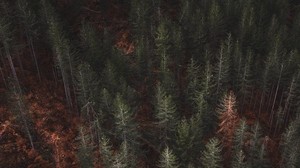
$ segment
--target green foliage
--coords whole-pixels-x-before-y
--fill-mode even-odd
[[[161,155],[158,165],[159,168],[178,168],[179,166],[177,162],[177,158],[176,157],[173,153],[171,149],[168,148],[170,147],[166,147],[161,154]]]
[[[79,105],[81,109],[81,113],[85,116],[93,115],[94,112],[95,114],[95,103],[97,102],[96,98],[97,88],[99,83],[96,75],[92,70],[88,63],[83,63],[78,66],[76,75],[75,75],[77,91],[78,93],[77,97]]]
[[[291,167],[297,167],[297,164],[299,161],[298,157],[299,159],[300,154],[299,150],[296,149],[299,148],[300,138],[299,139],[300,135],[299,133],[300,131],[300,120],[298,116],[297,119],[295,121],[291,122],[289,126],[283,136],[283,140],[282,147],[283,145],[282,158],[282,167],[286,168]]]
[[[106,168],[108,168],[112,167],[113,161],[113,154],[112,145],[110,145],[110,140],[104,136],[100,139],[99,144],[99,149],[101,156],[102,165]]]
[[[83,168],[92,168],[93,166],[93,157],[92,155],[93,149],[91,137],[89,135],[87,131],[84,127],[80,126],[79,129],[79,134],[80,144],[78,152],[78,158],[80,162],[80,167]]]
[[[243,160],[245,160],[245,156],[243,150],[238,150],[240,151],[237,151],[235,156],[234,157],[233,163],[232,164],[232,168],[246,168],[247,166],[246,167],[247,163]]]
[[[116,129],[116,136],[120,139],[124,141],[126,141],[126,145],[136,145],[136,138],[138,134],[137,131],[136,127],[137,127],[133,117],[133,112],[132,110],[120,94],[117,94],[117,95],[114,101],[114,113]]]
[[[114,157],[112,168],[133,168],[137,166],[136,163],[136,157],[134,153],[134,149],[133,151],[131,147],[127,142],[128,141],[123,141],[123,142],[120,147],[119,151]]]
[[[6,50],[10,49],[12,40],[13,42],[13,37],[14,33],[12,28],[12,24],[10,19],[9,16],[10,14],[8,10],[10,10],[9,9],[6,2],[5,3],[4,1],[0,3],[0,13],[2,16],[0,20],[0,39],[2,44],[5,49]]]
[[[13,118],[18,124],[18,125],[23,127],[24,128],[20,130],[27,136],[29,141],[32,148],[33,149],[34,149],[34,145],[33,143],[34,141],[32,132],[33,132],[34,127],[33,127],[31,118],[30,118],[28,109],[25,103],[25,100],[22,91],[20,90],[20,86],[14,80],[9,83],[9,90],[8,94],[9,100],[12,106]]]
[[[227,52],[229,51],[227,51],[230,46],[230,37],[227,42],[226,40],[226,44],[222,43],[219,50],[218,62],[215,68],[214,76],[215,76],[216,85],[216,93],[219,94],[226,90],[228,88],[229,76],[229,55]]]
[[[240,152],[243,148],[245,137],[245,135],[247,131],[248,127],[244,118],[243,120],[241,120],[239,125],[235,132],[234,143],[234,148],[236,152]]]
[[[156,109],[155,108],[156,114],[157,115],[155,115],[158,120],[158,125],[160,130],[160,139],[164,139],[163,142],[165,142],[170,139],[171,139],[172,134],[175,130],[177,123],[178,118],[177,109],[173,99],[172,96],[167,94],[163,87],[159,84],[157,86],[155,105]]]
[[[56,12],[52,5],[51,4],[45,0],[41,1],[45,17],[44,19],[46,20],[48,28],[48,34],[55,56],[56,63],[61,72],[61,74],[63,81],[65,92],[66,100],[69,107],[73,107],[72,101],[71,94],[70,86],[73,86],[73,82],[75,62],[75,54],[72,48],[70,40],[67,38],[64,32],[63,27],[58,17],[55,12]]]
[[[221,168],[222,166],[221,161],[222,163],[222,157],[221,150],[222,152],[221,142],[216,138],[211,138],[207,144],[205,145],[205,149],[202,154],[201,158],[202,164],[204,168]]]
[[[106,56],[104,50],[103,45],[104,47],[103,42],[100,37],[97,31],[91,24],[87,23],[83,23],[81,29],[80,35],[81,39],[81,43],[85,51],[83,54],[84,54],[84,60],[86,60],[92,67],[96,72],[101,72],[102,69],[104,65]]]
[[[176,142],[176,154],[179,158],[181,167],[186,167],[189,163],[194,162],[195,162],[198,157],[198,151],[202,149],[201,139],[203,138],[202,121],[201,115],[200,114],[196,114],[189,119],[189,120],[185,119],[181,120],[178,125],[177,127]]]

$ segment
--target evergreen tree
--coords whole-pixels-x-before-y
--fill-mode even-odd
[[[84,53],[84,60],[88,62],[91,66],[93,71],[94,70],[96,72],[101,72],[104,66],[105,61],[107,57],[108,53],[105,52],[103,38],[105,37],[100,37],[100,36],[97,31],[91,24],[87,23],[83,23],[81,29],[80,35],[81,39],[81,45],[83,46],[84,50],[83,55]]]
[[[9,62],[9,65],[12,72],[13,77],[19,89],[19,85],[20,86],[18,77],[16,71],[12,56],[11,54],[13,46],[14,36],[14,30],[11,22],[11,18],[9,16],[11,15],[10,10],[7,3],[4,1],[3,0],[0,4],[0,13],[2,16],[0,20],[0,41],[4,49],[5,55]]]
[[[299,116],[298,116],[295,121],[291,122],[289,126],[284,134],[282,140],[283,140],[282,147],[283,145],[282,158],[281,167],[286,168],[293,167],[297,167],[297,162],[299,162],[300,151],[295,148],[298,148],[300,143],[300,136],[299,132],[300,128],[300,121]]]
[[[173,153],[171,149],[168,148],[170,147],[166,147],[161,154],[161,155],[158,165],[159,168],[178,168],[179,166],[178,162],[177,164],[177,159],[175,155]]]
[[[99,149],[101,156],[100,156],[102,163],[101,161],[102,165],[106,168],[108,168],[112,167],[113,161],[113,150],[111,145],[110,144],[110,140],[104,136],[100,139],[99,143],[100,145],[99,144]]]
[[[114,113],[116,129],[116,134],[118,138],[125,142],[126,142],[125,146],[130,146],[131,148],[135,145],[137,145],[136,136],[137,138],[138,134],[136,127],[137,127],[133,117],[133,112],[132,110],[120,94],[117,94],[117,95],[114,101],[114,107],[115,113]]]
[[[23,95],[21,89],[20,91],[20,86],[14,82],[10,82],[9,85],[9,98],[11,102],[13,107],[12,110],[14,114],[14,117],[19,125],[20,126],[24,127],[24,130],[22,129],[28,138],[29,141],[32,149],[36,148],[35,147],[34,142],[34,137],[32,133],[33,131],[32,122],[30,118],[28,110],[24,101]]]
[[[92,141],[87,131],[84,127],[80,126],[79,129],[79,134],[80,144],[78,154],[78,158],[80,162],[80,167],[83,168],[92,168],[93,166],[93,158],[92,154],[93,150]]]
[[[83,63],[78,66],[78,68],[77,72],[75,76],[78,95],[77,98],[79,103],[78,103],[81,109],[81,113],[86,117],[89,119],[93,118],[95,114],[95,104],[97,100],[96,99],[97,87],[99,83],[96,75],[92,70],[89,64],[85,63]]]
[[[176,154],[178,157],[180,161],[180,166],[182,167],[186,167],[190,163],[194,162],[196,159],[198,155],[197,155],[199,150],[201,150],[202,146],[201,142],[200,142],[203,137],[202,122],[201,116],[198,114],[194,114],[189,120],[185,119],[181,120],[177,127],[176,142]]]
[[[128,141],[123,141],[120,147],[119,152],[112,158],[114,158],[112,168],[135,168],[137,166],[136,163],[136,157],[134,153],[134,151],[127,142]]]
[[[216,90],[216,94],[220,94],[221,93],[228,88],[229,76],[229,56],[226,52],[226,48],[229,47],[230,43],[230,35],[229,38],[225,45],[223,42],[220,47],[218,59],[218,62],[215,69],[215,79],[217,87]]]
[[[234,157],[233,163],[232,164],[232,168],[245,168],[247,167],[247,163],[243,160],[245,160],[245,156],[243,150],[239,150]]]
[[[33,5],[28,2],[29,1],[23,0],[18,0],[17,3],[18,13],[19,21],[22,25],[23,29],[25,33],[26,38],[28,47],[30,48],[31,53],[37,72],[39,80],[41,80],[41,77],[40,70],[36,53],[34,46],[34,39],[37,34],[37,19],[38,21],[36,14],[30,5]]]
[[[188,96],[192,101],[195,96],[195,91],[199,91],[201,82],[200,77],[200,68],[197,64],[193,58],[191,58],[189,65],[188,63],[187,71],[188,75],[187,78],[188,82],[187,91]]]
[[[159,138],[163,144],[164,143],[165,143],[171,139],[172,135],[175,130],[177,123],[178,114],[177,113],[177,109],[172,97],[172,96],[167,94],[163,87],[159,84],[158,83],[156,94],[156,105],[155,103],[156,110],[156,118],[158,119],[158,123],[157,123],[160,130],[160,134]]]
[[[248,51],[247,55],[247,59],[243,66],[241,74],[239,74],[240,76],[238,77],[239,81],[239,94],[242,101],[241,107],[244,109],[245,101],[247,102],[250,94],[251,80],[251,71],[252,57],[252,52],[250,51]]]
[[[213,46],[216,45],[217,41],[218,41],[220,36],[223,35],[224,29],[224,25],[221,5],[215,0],[213,0],[210,4],[209,10],[207,18],[207,29],[209,33],[209,40],[211,41],[211,45]]]
[[[245,137],[246,132],[248,128],[248,127],[246,123],[245,119],[242,119],[240,122],[239,126],[236,130],[235,132],[234,143],[234,149],[236,153],[237,151],[237,155],[241,155],[239,154],[238,154],[243,148]]]
[[[221,168],[222,166],[221,161],[222,163],[222,157],[221,150],[222,152],[221,142],[216,138],[211,138],[207,144],[205,145],[205,149],[202,154],[201,158],[202,164],[204,168]]]
[[[56,55],[55,59],[57,63],[57,65],[61,72],[61,74],[63,81],[66,99],[67,103],[70,108],[74,107],[73,106],[71,95],[71,88],[69,87],[73,87],[73,81],[75,58],[70,42],[66,37],[64,33],[63,28],[59,20],[58,16],[56,16],[54,8],[51,5],[47,0],[44,0],[41,2],[48,28],[48,34],[52,44],[54,54]]]
[[[156,53],[159,58],[159,62],[160,64],[159,68],[160,72],[159,74],[159,78],[165,90],[168,94],[173,94],[174,97],[177,91],[175,81],[174,74],[169,67],[170,63],[172,63],[170,56],[171,54],[171,46],[172,48],[171,41],[171,30],[169,29],[170,23],[170,21],[164,18],[160,22],[158,26],[155,41],[156,49]]]

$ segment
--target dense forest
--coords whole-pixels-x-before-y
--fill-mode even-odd
[[[300,168],[300,2],[295,0],[129,0],[0,0],[0,167],[9,168],[185,168]]]

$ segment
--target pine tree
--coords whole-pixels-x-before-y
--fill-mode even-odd
[[[55,11],[53,7],[50,3],[45,0],[42,1],[42,6],[46,22],[47,22],[49,39],[51,40],[53,51],[56,57],[55,58],[58,67],[61,72],[62,79],[63,81],[66,99],[68,105],[71,109],[73,106],[73,104],[71,96],[71,87],[74,87],[73,81],[74,75],[75,59],[75,55],[72,49],[69,39],[67,39],[64,33],[63,28],[60,22],[58,17],[55,13]]]
[[[283,139],[282,146],[283,146],[282,157],[281,167],[286,168],[294,167],[296,168],[297,166],[297,162],[299,162],[299,160],[300,152],[295,148],[299,148],[300,140],[300,133],[299,135],[300,129],[300,121],[299,116],[292,122],[291,122],[285,133],[283,135],[282,141]]]
[[[33,4],[31,4],[25,0],[18,0],[17,3],[18,12],[19,22],[21,22],[24,31],[26,36],[27,44],[29,46],[31,53],[37,72],[39,80],[41,80],[41,77],[40,70],[36,53],[34,46],[34,38],[37,34],[37,17],[35,13],[31,7],[29,6]]]
[[[19,81],[14,64],[11,53],[12,51],[13,45],[12,43],[14,39],[14,30],[11,22],[9,17],[11,13],[10,12],[10,8],[9,8],[7,3],[3,1],[0,4],[0,14],[4,17],[1,17],[0,22],[0,41],[4,49],[5,55],[9,62],[9,65],[12,72],[13,77],[16,83],[18,88],[20,87]]]
[[[181,120],[177,127],[176,142],[176,150],[175,150],[178,157],[179,158],[181,167],[185,167],[190,163],[194,162],[196,160],[198,151],[201,150],[202,146],[201,142],[200,142],[203,137],[202,123],[202,119],[200,115],[198,114],[194,114],[189,120],[185,119]]]
[[[158,26],[155,40],[156,50],[156,54],[159,58],[159,62],[160,64],[159,68],[160,72],[159,74],[159,78],[165,90],[168,94],[174,94],[177,92],[176,87],[174,74],[169,67],[170,63],[172,62],[170,57],[171,53],[171,46],[172,48],[171,41],[171,30],[169,29],[170,23],[170,21],[164,18],[160,22]],[[175,96],[177,95],[172,95]]]
[[[177,159],[175,155],[173,153],[171,149],[168,148],[170,147],[166,147],[161,154],[161,155],[158,165],[159,168],[178,168],[179,166],[178,162],[177,164]]]
[[[232,164],[232,168],[245,168],[247,167],[247,163],[243,160],[245,160],[245,156],[243,150],[239,150],[234,157],[233,163]]]
[[[110,144],[110,140],[104,136],[100,139],[99,144],[99,149],[101,156],[100,156],[102,163],[101,161],[102,165],[106,168],[108,168],[112,167],[113,161],[113,150],[111,145]]]
[[[227,94],[226,94],[221,102],[220,106],[218,107],[217,111],[219,114],[219,120],[220,118],[218,133],[220,133],[222,137],[222,140],[225,141],[225,144],[230,146],[234,133],[236,127],[238,123],[239,118],[237,112],[235,105],[236,107],[236,98],[232,91],[231,91]]]
[[[223,17],[220,4],[215,0],[213,0],[210,4],[210,8],[208,13],[207,22],[207,29],[209,33],[209,38],[211,41],[213,45],[215,45],[219,39],[218,40],[219,36],[223,34],[224,26]]]
[[[127,141],[123,141],[120,147],[119,152],[112,158],[114,158],[112,168],[135,168],[137,166],[136,163],[136,157],[133,150],[129,144],[128,145]]]
[[[133,147],[133,145],[137,145],[136,136],[137,138],[138,134],[136,127],[136,124],[133,117],[133,112],[132,110],[120,94],[117,94],[115,99],[114,102],[114,109],[115,113],[114,114],[116,129],[116,134],[118,138],[127,143],[125,144],[128,145],[131,147]]]
[[[251,80],[251,71],[252,57],[252,52],[250,51],[248,51],[247,55],[247,59],[243,66],[242,71],[239,77],[239,94],[242,101],[241,107],[244,109],[245,101],[249,101],[248,100],[250,94]]]
[[[18,86],[18,84],[13,81],[9,83],[9,98],[12,104],[13,108],[12,110],[14,114],[14,117],[19,125],[20,126],[24,127],[24,133],[27,136],[30,143],[32,149],[36,148],[35,147],[34,142],[33,129],[31,125],[32,125],[32,122],[29,115],[28,110],[24,101],[23,95],[21,89],[20,91],[20,86]]]
[[[172,97],[172,96],[167,94],[163,87],[159,84],[158,83],[156,94],[156,105],[155,103],[156,111],[156,118],[158,119],[158,123],[157,123],[160,130],[160,135],[159,139],[160,139],[162,143],[165,143],[171,139],[172,135],[172,134],[175,130],[177,123],[178,114],[177,113],[177,109]]]
[[[221,93],[225,90],[227,89],[229,80],[229,56],[226,52],[226,48],[229,47],[230,43],[230,37],[226,43],[227,44],[222,43],[220,47],[218,59],[218,62],[215,69],[215,79],[217,87],[216,90],[216,94],[220,94]]]
[[[187,71],[188,75],[187,78],[188,82],[187,91],[188,96],[192,101],[195,96],[195,91],[199,91],[201,82],[200,75],[200,68],[198,64],[197,64],[193,58],[191,58],[189,65],[188,63]]]
[[[79,134],[80,144],[78,152],[78,158],[80,162],[80,167],[83,168],[92,168],[93,166],[93,158],[92,154],[93,150],[92,141],[87,131],[84,127],[80,126],[79,129]]]
[[[100,37],[98,34],[97,30],[89,23],[83,23],[81,29],[80,35],[81,39],[81,44],[83,47],[85,51],[83,54],[84,54],[84,60],[88,62],[91,65],[92,69],[93,70],[97,72],[101,72],[104,66],[106,55],[107,57],[107,53],[105,53],[104,49],[104,45],[103,38],[105,37]]]
[[[222,157],[221,150],[222,152],[221,142],[216,138],[211,138],[207,144],[205,145],[205,149],[202,153],[201,159],[203,167],[206,168],[221,168],[222,166],[221,161],[222,163]]]
[[[243,148],[245,137],[246,132],[248,128],[247,124],[246,123],[245,119],[242,119],[240,122],[239,126],[236,130],[235,132],[234,143],[234,148],[235,152],[238,152],[239,153]]]
[[[99,83],[96,75],[91,68],[89,64],[85,63],[83,63],[78,66],[78,68],[77,72],[75,76],[76,80],[76,86],[78,94],[77,97],[79,103],[78,103],[81,109],[81,114],[88,118],[89,119],[93,118],[95,114],[95,104],[97,100],[96,99],[97,87]]]

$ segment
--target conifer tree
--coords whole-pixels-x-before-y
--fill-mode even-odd
[[[44,0],[41,2],[48,28],[48,34],[52,44],[54,54],[56,55],[55,59],[57,63],[58,68],[60,69],[65,91],[66,100],[69,107],[72,108],[73,106],[71,95],[71,87],[73,87],[73,81],[75,58],[74,53],[70,44],[70,42],[66,37],[63,30],[62,26],[59,20],[58,16],[55,15],[55,11],[53,7],[47,0]]]
[[[299,150],[295,149],[295,148],[299,147],[300,141],[300,136],[299,132],[300,128],[300,121],[299,116],[292,122],[291,122],[285,133],[283,135],[282,141],[283,139],[282,146],[283,146],[282,157],[281,167],[285,168],[292,167],[297,167],[297,162],[299,162],[299,158],[300,154]]]
[[[120,147],[119,152],[112,158],[114,158],[112,168],[135,168],[137,166],[136,163],[136,157],[133,150],[127,142],[128,141],[123,141]]]
[[[245,101],[247,101],[250,94],[251,80],[251,71],[252,57],[252,52],[250,51],[248,51],[247,55],[247,59],[242,69],[242,71],[239,77],[239,94],[242,101],[241,107],[244,109]]]
[[[229,145],[231,144],[234,133],[234,131],[237,125],[239,120],[236,108],[236,98],[232,91],[231,91],[227,94],[226,94],[221,102],[220,106],[218,107],[217,112],[219,113],[219,117],[220,121],[219,122],[219,126],[218,133],[220,133],[222,137],[222,140],[226,142],[225,144]]]
[[[100,40],[104,38],[103,36],[102,38],[98,35],[97,31],[91,24],[87,23],[83,23],[81,29],[80,35],[81,39],[81,43],[85,51],[83,54],[84,54],[84,60],[85,60],[91,65],[92,69],[93,70],[97,72],[101,72],[105,62],[106,54],[104,50],[104,46],[103,41]]]
[[[92,141],[86,129],[82,126],[80,126],[79,129],[79,134],[80,144],[78,154],[78,158],[80,162],[80,167],[83,168],[92,168],[93,166],[93,158],[92,154],[93,150]]]
[[[117,137],[127,143],[124,145],[128,146],[133,147],[133,145],[137,145],[136,136],[137,138],[138,134],[136,127],[136,124],[133,117],[133,112],[132,110],[121,95],[119,94],[118,93],[114,101],[114,114],[116,129],[116,133]]]
[[[190,99],[192,100],[195,96],[195,91],[198,91],[200,88],[201,81],[200,78],[200,69],[198,64],[197,66],[197,64],[193,58],[191,58],[189,65],[188,63],[187,72],[188,73],[187,80],[188,80],[187,93]]]
[[[159,78],[165,90],[168,94],[172,94],[176,93],[175,80],[173,72],[169,69],[169,65],[171,61],[170,55],[171,53],[171,33],[172,33],[170,29],[169,30],[170,22],[170,21],[165,18],[160,21],[160,22],[158,26],[155,40],[156,50],[157,56],[159,57],[159,61],[160,65],[159,68],[160,72],[159,74]]]
[[[215,0],[213,0],[210,4],[210,6],[207,19],[207,29],[209,33],[209,39],[210,39],[212,44],[215,45],[219,39],[218,40],[219,36],[223,34],[224,26],[223,17],[220,4]]]
[[[112,167],[113,161],[113,152],[112,145],[110,145],[110,140],[104,136],[100,139],[99,143],[100,145],[99,144],[99,149],[101,156],[102,166],[103,164],[104,168],[108,168]]]
[[[229,77],[229,56],[226,52],[226,48],[229,47],[230,43],[229,39],[228,38],[227,44],[222,43],[219,50],[218,62],[215,69],[215,79],[217,87],[216,90],[216,94],[219,94],[223,92],[228,87]]]
[[[28,47],[30,48],[31,53],[37,72],[39,80],[41,80],[41,77],[40,70],[36,53],[34,45],[34,38],[37,34],[37,17],[35,13],[31,7],[29,6],[31,5],[28,1],[24,0],[18,0],[17,3],[18,12],[19,22],[21,22],[23,29],[25,33],[26,38]]]
[[[221,161],[222,163],[222,157],[221,150],[222,152],[221,142],[216,138],[211,138],[207,144],[205,145],[205,149],[202,153],[201,159],[203,167],[206,168],[221,168],[222,166]]]
[[[234,143],[234,149],[236,153],[237,151],[237,155],[239,155],[238,153],[241,151],[244,144],[245,136],[246,130],[247,132],[248,127],[246,123],[245,119],[242,119],[240,122],[239,126],[236,130],[235,132]]]
[[[8,5],[6,2],[2,1],[0,4],[0,13],[2,16],[0,20],[0,41],[4,49],[5,54],[4,54],[8,60],[10,68],[12,72],[13,77],[16,83],[18,88],[20,86],[18,77],[16,71],[12,56],[11,54],[13,45],[12,43],[14,38],[14,34],[12,24],[9,17],[10,15],[10,13]]]
[[[96,75],[92,70],[89,64],[85,63],[83,63],[78,66],[78,69],[76,75],[76,83],[78,95],[77,98],[79,102],[79,105],[81,109],[81,113],[86,117],[89,119],[92,119],[89,117],[94,117],[95,113],[95,106],[96,100],[97,86],[99,83]]]
[[[177,127],[176,142],[176,148],[175,152],[178,157],[179,158],[181,167],[185,167],[190,163],[194,162],[196,160],[198,152],[202,148],[201,139],[203,138],[202,121],[200,114],[194,114],[189,120],[185,119],[181,120]]]
[[[243,160],[245,160],[245,156],[243,150],[239,150],[234,157],[234,159],[231,167],[234,168],[245,168],[247,167],[247,163]]]
[[[205,65],[205,69],[204,72],[201,76],[202,80],[201,81],[201,87],[203,88],[203,92],[205,96],[207,96],[212,95],[213,89],[214,88],[215,88],[216,83],[215,83],[213,79],[214,79],[213,72],[213,68],[209,61],[207,61]],[[206,52],[208,52],[207,50]]]
[[[164,143],[165,143],[171,139],[172,135],[172,134],[175,130],[177,123],[178,114],[177,113],[177,109],[172,97],[172,96],[167,94],[163,87],[159,84],[157,85],[156,98],[156,105],[155,103],[156,111],[156,118],[158,119],[158,123],[157,123],[160,130],[160,134],[159,138],[163,144]]]
[[[32,124],[30,118],[27,107],[26,107],[21,90],[20,91],[20,86],[18,86],[18,83],[12,82],[10,83],[9,84],[9,97],[13,106],[12,112],[13,110],[14,114],[14,118],[15,117],[17,122],[21,125],[20,126],[24,127],[24,132],[28,138],[29,141],[32,149],[36,148],[35,147],[34,142],[34,138],[32,133],[33,131],[33,129],[31,125]]]
[[[159,168],[178,168],[179,166],[178,162],[177,164],[177,159],[175,155],[173,153],[171,149],[168,148],[170,147],[166,147],[161,154],[161,155],[158,165]]]

